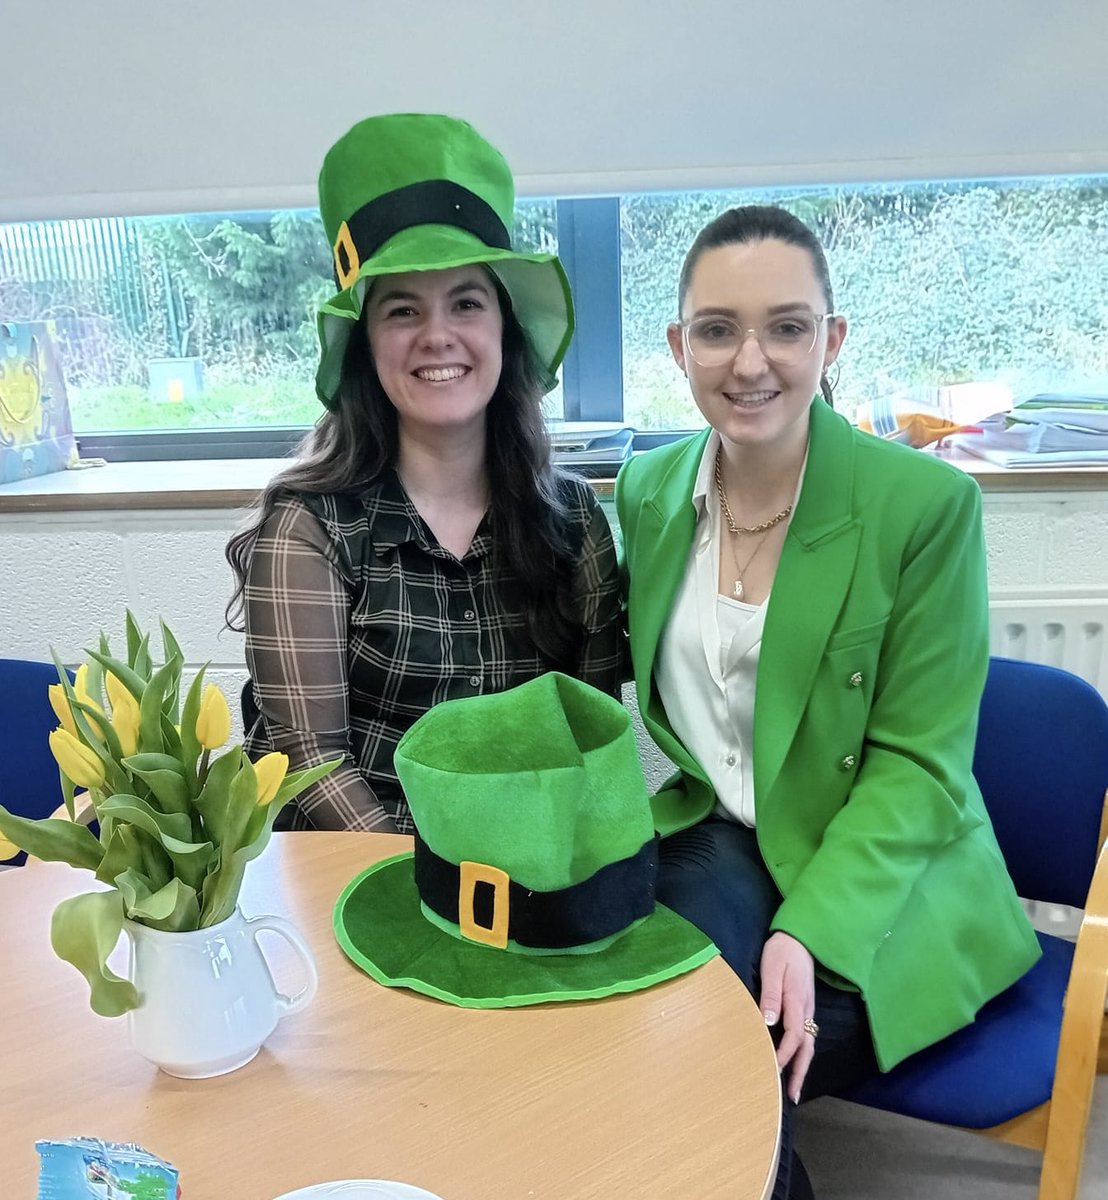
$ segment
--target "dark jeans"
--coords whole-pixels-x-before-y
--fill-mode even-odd
[[[695,826],[661,840],[658,899],[712,937],[727,962],[757,1001],[760,990],[760,960],[771,922],[782,899],[762,859],[754,830],[713,816]],[[814,1058],[802,1090],[801,1101],[838,1091],[877,1071],[864,1004],[859,994],[833,987],[816,977],[815,1019],[819,1026]],[[781,1155],[773,1200],[800,1200],[812,1194],[806,1175],[792,1149],[792,1103],[784,1092]]]

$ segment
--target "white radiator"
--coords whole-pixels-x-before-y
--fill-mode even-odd
[[[1108,588],[1037,588],[995,590],[990,601],[990,651],[995,655],[1042,663],[1067,670],[1086,680],[1108,698]]]

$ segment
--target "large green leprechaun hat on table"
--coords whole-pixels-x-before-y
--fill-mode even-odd
[[[327,152],[319,178],[320,211],[333,256],[338,293],[321,306],[318,317],[321,359],[316,378],[317,393],[325,406],[335,410],[345,348],[360,318],[367,289],[375,278],[404,272],[438,270],[482,263],[494,272],[511,299],[512,308],[529,341],[546,390],[554,385],[556,372],[568,347],[574,324],[569,282],[556,255],[513,251],[510,239],[514,206],[514,181],[504,157],[464,121],[434,114],[389,114],[361,120]]]
[[[357,876],[342,892],[334,912],[334,932],[348,956],[382,984],[409,988],[465,1007],[490,1008],[597,997],[637,990],[693,969],[719,953],[704,933],[654,900],[659,853],[630,717],[618,701],[571,677],[551,672],[506,692],[443,702],[421,717],[400,740],[394,759],[417,829],[415,851],[381,861]]]

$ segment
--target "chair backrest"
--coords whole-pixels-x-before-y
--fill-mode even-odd
[[[59,681],[54,664],[12,659],[0,659],[0,803],[16,814],[34,819],[48,816],[64,801],[57,765],[50,751],[48,737],[59,722],[49,703],[48,686]],[[21,864],[26,857],[21,855],[11,863]]]
[[[980,711],[973,769],[1017,892],[1026,899],[1083,908],[1096,861],[1108,775],[1108,704],[1092,686],[1067,671],[1034,663],[994,657],[991,661]]]

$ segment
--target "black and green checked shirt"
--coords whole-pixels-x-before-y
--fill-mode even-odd
[[[285,827],[409,831],[414,827],[391,761],[398,740],[418,717],[442,700],[506,690],[555,667],[531,642],[523,614],[505,602],[502,573],[493,566],[492,537],[484,520],[462,560],[441,547],[413,506],[394,471],[390,471],[363,494],[286,494],[263,526],[253,554],[246,583],[247,660],[261,719],[249,733],[246,747],[253,755],[274,749],[288,754],[293,770],[344,754],[344,764],[298,797],[282,817]],[[586,633],[579,661],[571,673],[618,698],[623,648],[616,558],[608,522],[587,482],[569,478],[560,481],[579,551],[573,583],[574,603]]]

